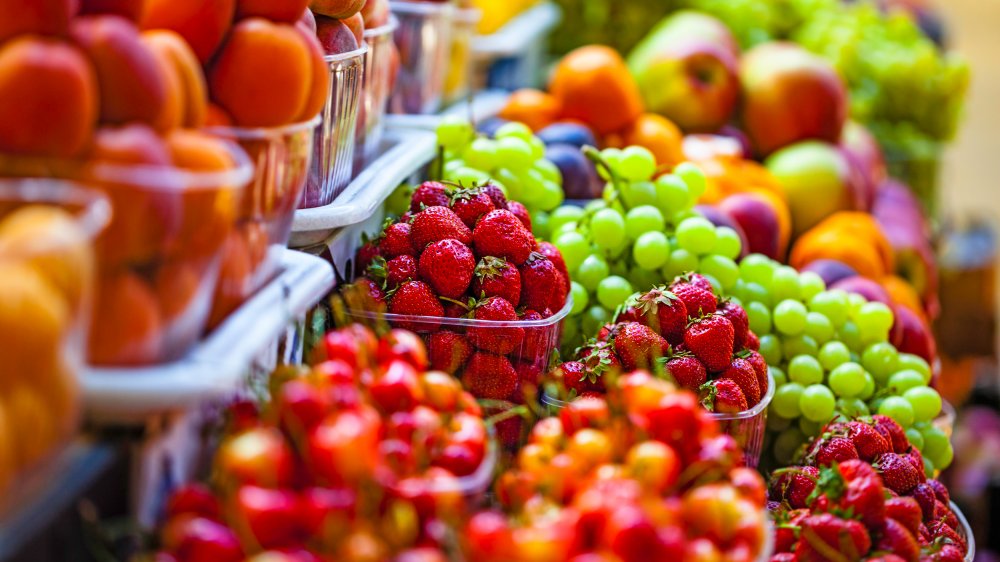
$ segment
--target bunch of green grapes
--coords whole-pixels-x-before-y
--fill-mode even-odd
[[[697,167],[689,163],[680,164],[669,174],[659,175],[654,156],[645,148],[633,146],[622,149],[591,150],[587,155],[598,162],[599,173],[608,180],[602,199],[592,201],[583,207],[565,205],[556,209],[548,216],[552,243],[561,251],[572,281],[573,311],[564,326],[564,350],[571,350],[587,338],[595,336],[602,326],[611,320],[615,311],[634,291],[644,291],[691,270],[701,272],[721,291],[734,285],[740,273],[735,261],[741,251],[741,239],[733,229],[714,225],[692,209],[705,188],[706,178]]]
[[[443,175],[439,179],[470,185],[491,181],[501,187],[509,199],[517,201],[525,205],[532,217],[544,231],[545,219],[542,213],[557,208],[564,200],[561,174],[556,165],[544,158],[545,146],[525,124],[513,122],[505,124],[496,131],[492,139],[476,133],[469,121],[456,117],[445,117],[436,129],[439,145],[444,148],[443,162],[438,162]]]
[[[942,398],[930,385],[931,370],[926,361],[915,355],[899,352],[887,339],[894,320],[890,307],[841,290],[827,290],[821,278],[813,272],[801,273],[757,253],[744,257],[739,266],[739,278],[728,293],[746,309],[751,330],[760,338],[760,352],[771,367],[776,383],[776,391],[768,413],[768,434],[775,460],[780,464],[790,461],[799,447],[818,434],[826,423],[838,416],[848,418],[874,414],[887,415],[903,426],[910,441],[922,451],[928,469],[943,469],[951,463],[953,452],[946,434],[932,422],[942,411]]]

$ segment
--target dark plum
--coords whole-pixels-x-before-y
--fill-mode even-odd
[[[801,269],[802,272],[810,271],[815,273],[822,278],[827,287],[829,287],[841,280],[851,277],[857,276],[857,272],[850,266],[838,260],[826,259],[819,259],[811,262]]]
[[[477,131],[492,138],[500,127],[509,122],[508,120],[495,116],[483,120],[478,123],[476,127]]]
[[[564,192],[567,199],[592,199],[601,197],[602,184],[593,165],[582,153],[578,147],[568,144],[554,144],[547,146],[545,158],[556,165],[562,174]]]
[[[544,128],[537,132],[537,136],[547,145],[566,144],[580,148],[585,145],[597,146],[597,142],[593,133],[589,128],[582,124],[565,122],[558,122]]]

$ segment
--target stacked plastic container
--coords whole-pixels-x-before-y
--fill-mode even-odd
[[[391,113],[420,114],[436,113],[442,106],[450,53],[453,21],[455,9],[450,3],[418,2],[400,2],[390,2],[391,11],[399,23],[394,33],[394,40],[399,52],[400,64],[396,87],[389,100],[389,109]]]
[[[361,105],[357,121],[357,129],[355,134],[353,176],[357,176],[378,155],[386,125],[385,116],[389,96],[395,83],[398,57],[392,35],[399,25],[395,18],[390,18],[389,23],[379,27],[365,30],[364,37],[368,50],[365,55]]]

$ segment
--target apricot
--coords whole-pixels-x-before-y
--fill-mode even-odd
[[[181,129],[171,132],[166,139],[166,145],[170,153],[171,160],[175,166],[185,169],[200,171],[222,171],[233,168],[235,164],[232,156],[226,146],[222,141],[207,134],[198,131]]]
[[[309,96],[304,109],[296,121],[307,121],[315,117],[324,109],[331,94],[330,89],[331,74],[329,65],[325,61],[323,50],[315,33],[309,33],[300,26],[296,26],[296,31],[299,32],[310,51],[310,58],[312,69],[311,76],[312,80],[309,86]]]
[[[685,160],[682,147],[683,141],[683,135],[681,131],[673,122],[658,114],[644,113],[636,121],[624,130],[623,137],[625,145],[636,145],[645,147],[652,152],[658,165],[673,167]]]
[[[549,91],[562,107],[562,117],[582,120],[600,134],[605,134],[622,129],[636,120],[643,112],[643,102],[637,85],[619,54],[608,46],[588,45],[571,51],[556,66],[549,85]]]
[[[29,377],[40,358],[57,356],[70,323],[70,312],[65,299],[61,298],[59,290],[35,268],[28,264],[14,261],[0,261],[0,336],[4,343],[3,359],[0,373],[18,373]],[[0,376],[0,389],[7,388],[18,380],[13,376]]]
[[[116,15],[124,17],[135,23],[139,23],[142,17],[145,8],[146,0],[80,0],[80,15],[101,14],[105,14]]]
[[[233,231],[227,238],[223,248],[218,281],[215,288],[211,313],[208,322],[208,329],[216,327],[234,310],[238,307],[249,294],[254,266],[247,239],[241,229]]]
[[[162,319],[168,325],[194,309],[195,299],[202,293],[207,292],[202,287],[202,277],[196,267],[183,261],[172,261],[164,264],[157,273],[155,281],[155,288]]]
[[[5,397],[5,402],[10,420],[20,431],[5,437],[12,440],[16,462],[22,467],[38,461],[59,442],[60,436],[55,421],[49,413],[47,406],[40,393],[30,385],[20,384],[11,389]]]
[[[2,395],[0,395],[0,492],[4,492],[13,480],[17,472],[18,467],[16,461],[13,440],[16,436],[17,426],[9,418],[6,403]]]
[[[56,288],[74,313],[78,311],[82,299],[92,280],[95,266],[93,252],[87,241],[87,235],[79,228],[72,215],[61,209],[49,206],[33,205],[24,207],[5,217],[0,223],[0,260],[19,259],[34,268]]]
[[[141,24],[142,29],[169,29],[181,35],[191,47],[202,64],[207,64],[220,46],[230,28],[235,12],[236,0],[147,0]]]
[[[252,17],[262,17],[277,22],[294,23],[300,18],[309,5],[309,0],[237,0],[236,9],[236,19],[244,19]]]
[[[71,25],[71,35],[76,43],[86,52],[96,71],[100,93],[100,118],[103,123],[117,124],[136,121],[156,125],[163,117],[163,113],[168,110],[168,83],[154,53],[141,39],[137,28],[129,21],[118,16],[98,15],[77,18]]]
[[[343,19],[348,18],[359,12],[365,4],[365,0],[311,0],[310,5],[310,9],[316,14],[338,19]]]
[[[179,127],[199,128],[205,124],[208,102],[206,81],[201,66],[192,50],[181,36],[168,30],[143,31],[141,38],[157,57],[161,70],[168,80],[169,85],[168,108],[157,128],[163,130]]]
[[[226,110],[238,125],[252,127],[278,126],[293,122],[303,114],[310,96],[313,70],[311,52],[301,33],[293,25],[273,23],[260,18],[250,18],[237,24],[222,47],[209,73],[209,82],[213,100]]]
[[[97,118],[97,80],[87,61],[79,51],[70,45],[53,40],[34,37],[24,37],[12,40],[0,48],[0,116],[0,152],[64,157],[75,156],[84,150],[92,134]]]
[[[71,19],[76,11],[76,0],[0,0],[0,44],[17,35],[28,34],[50,36],[65,36]]]
[[[171,156],[163,139],[150,127],[139,123],[119,127],[106,127],[98,129],[94,137],[94,141],[90,156],[92,161],[124,164],[144,164],[162,166],[168,166],[171,162]]]
[[[562,109],[559,101],[547,93],[535,89],[525,88],[512,93],[506,105],[499,113],[499,117],[507,120],[520,122],[529,126],[532,130],[537,131],[553,123],[559,119]]]
[[[100,365],[138,365],[157,361],[162,356],[162,323],[159,312],[159,303],[155,293],[144,281],[129,271],[124,270],[117,272],[106,272],[100,276],[94,309],[100,312],[92,318],[88,347],[90,363]]]

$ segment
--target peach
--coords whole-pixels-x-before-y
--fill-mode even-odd
[[[95,133],[93,146],[89,156],[93,161],[123,164],[144,164],[166,166],[170,164],[170,155],[164,142],[149,126],[137,123],[117,128],[101,128]]]
[[[30,385],[16,385],[5,398],[8,414],[16,427],[22,431],[4,437],[13,439],[15,458],[22,467],[40,460],[57,443],[60,436],[54,419],[50,414],[41,393]]]
[[[90,66],[80,52],[72,46],[53,40],[34,37],[24,37],[12,40],[0,47],[0,126],[0,151],[25,155],[74,156],[83,151],[90,139],[97,119],[97,81]]]
[[[250,291],[250,283],[254,268],[253,260],[248,241],[242,229],[231,232],[226,240],[223,249],[218,281],[214,293],[212,309],[208,323],[208,328],[213,328],[221,323],[232,311],[236,309]]]
[[[76,11],[76,0],[0,0],[0,44],[17,35],[28,34],[50,36],[65,36],[69,23]]]
[[[192,306],[199,295],[202,284],[198,270],[191,264],[181,261],[166,262],[158,271],[155,281],[155,288],[160,310],[164,323],[169,323],[192,310]]]
[[[80,15],[101,14],[108,14],[121,16],[130,20],[135,23],[139,23],[142,17],[145,8],[146,0],[80,0]]]
[[[154,124],[161,120],[168,106],[168,84],[154,53],[141,39],[137,28],[129,21],[118,16],[101,15],[76,18],[71,25],[71,36],[89,57],[96,71],[100,94],[101,122],[115,124],[137,121]]]
[[[204,133],[192,130],[176,130],[169,135],[166,140],[174,165],[188,170],[211,171],[220,171],[231,169],[234,165],[233,159],[226,147],[220,140]]]
[[[301,116],[309,100],[313,71],[310,48],[294,25],[272,23],[261,18],[249,18],[236,25],[221,49],[209,73],[209,82],[213,99],[231,115],[237,125],[252,127],[278,126],[293,122]]]
[[[316,33],[316,20],[314,15],[311,10],[305,9],[296,23],[298,26],[303,27],[307,30],[314,34]]]
[[[365,27],[370,29],[385,25],[389,22],[390,10],[388,0],[367,0],[362,8],[361,12],[364,21]]]
[[[301,17],[303,10],[307,9],[310,0],[237,0],[236,9],[236,19],[245,19],[251,17],[260,17],[279,22],[294,23]]]
[[[221,44],[230,28],[235,12],[236,0],[147,0],[141,26],[145,29],[168,29],[176,32],[186,39],[202,64],[208,63]]]
[[[363,44],[363,36],[365,29],[365,25],[364,20],[360,12],[350,17],[342,20],[342,21],[350,30],[353,34],[359,46]]]
[[[216,104],[210,102],[208,105],[205,122],[205,127],[233,127],[233,119],[227,112]]]
[[[321,16],[316,16],[317,30],[316,34],[322,47],[324,53],[328,55],[333,55],[345,53],[355,50],[359,47],[355,34],[344,21],[332,18]]]
[[[4,342],[4,355],[1,370],[5,372],[21,373],[31,377],[40,358],[57,357],[71,319],[66,300],[60,297],[59,290],[34,267],[28,264],[12,261],[0,261],[0,337]],[[7,377],[0,377],[0,388],[7,388],[17,380]]]
[[[94,308],[101,313],[94,316],[91,326],[89,345],[89,361],[94,364],[136,365],[156,361],[161,355],[162,345],[161,330],[162,326],[157,297],[147,284],[133,273],[124,270],[119,272],[109,272],[101,275]]]
[[[312,70],[309,97],[302,113],[297,121],[305,121],[313,118],[323,110],[330,95],[330,69],[325,60],[323,50],[316,34],[305,31],[301,26],[297,26],[296,31],[300,32],[306,45],[309,47]]]
[[[158,128],[162,130],[181,126],[193,128],[204,126],[207,110],[207,85],[202,68],[196,56],[184,39],[176,33],[168,30],[155,30],[142,32],[142,40],[154,53],[160,62],[162,71],[171,83],[169,105],[171,109],[163,119],[167,123],[161,123]]]
[[[315,14],[338,19],[342,19],[350,17],[359,12],[365,4],[365,0],[311,0],[310,7]]]

